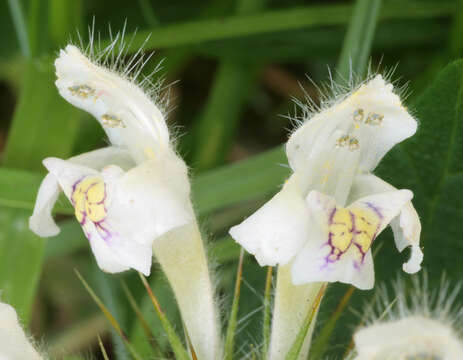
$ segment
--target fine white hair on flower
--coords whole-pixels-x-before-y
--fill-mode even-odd
[[[148,275],[151,267],[153,241],[170,231],[193,221],[194,215],[190,199],[190,186],[186,164],[177,154],[166,121],[166,108],[169,102],[162,96],[162,81],[152,81],[152,76],[160,67],[156,67],[150,75],[144,77],[141,71],[153,54],[144,57],[141,47],[134,55],[129,56],[127,52],[131,45],[124,40],[126,27],[113,37],[107,46],[103,47],[96,44],[94,26],[89,30],[90,36],[89,44],[85,49],[71,44],[61,50],[55,64],[57,79],[55,83],[61,96],[71,104],[91,114],[100,124],[108,136],[111,146],[67,159],[47,158],[43,162],[49,173],[41,184],[34,210],[29,223],[31,229],[40,236],[54,236],[60,231],[50,214],[60,192],[64,192],[75,209],[75,215],[82,227],[100,268],[108,272],[119,272],[132,268]]]
[[[421,230],[419,217],[411,202],[413,195],[411,191],[405,189],[399,190],[374,175],[373,171],[387,152],[397,144],[412,136],[417,131],[417,122],[399,97],[400,92],[387,77],[376,73],[369,73],[365,81],[355,84],[352,78],[347,88],[331,83],[329,97],[322,98],[320,106],[316,106],[312,100],[307,99],[305,104],[299,103],[302,113],[299,124],[291,134],[285,147],[289,165],[293,172],[280,191],[257,211],[240,224],[229,229],[231,236],[249,252],[254,255],[261,266],[290,265],[292,275],[292,284],[297,285],[321,281],[350,283],[361,289],[371,289],[374,284],[374,268],[370,247],[383,229],[390,224],[393,229],[396,247],[400,252],[408,247],[412,248],[410,258],[402,267],[405,272],[414,273],[420,270],[423,256],[419,243]]]
[[[375,304],[362,313],[366,325],[355,332],[354,338],[356,347],[352,358],[358,360],[404,360],[413,359],[450,360],[463,359],[463,304],[456,302],[461,296],[461,283],[455,286],[442,277],[440,285],[437,289],[431,289],[426,274],[421,277],[413,278],[413,284],[408,288],[403,280],[398,279],[394,285],[392,295],[383,286],[377,293]]]

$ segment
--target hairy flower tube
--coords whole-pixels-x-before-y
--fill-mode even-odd
[[[296,335],[310,299],[323,282],[339,282],[349,283],[361,289],[371,289],[375,283],[371,247],[379,233],[390,223],[394,230],[396,246],[400,251],[411,246],[411,257],[402,269],[411,273],[418,271],[423,257],[419,244],[421,226],[418,216],[411,203],[412,193],[407,190],[397,190],[371,173],[383,157],[393,146],[414,134],[418,124],[402,104],[399,96],[394,93],[393,85],[384,80],[381,75],[376,75],[347,94],[323,102],[320,111],[316,112],[308,105],[303,105],[304,116],[302,125],[293,132],[286,145],[286,154],[293,173],[283,186],[282,190],[256,212],[240,224],[231,228],[230,235],[249,252],[253,254],[261,266],[272,266],[279,265],[270,353],[270,359],[282,358]],[[307,283],[306,291],[297,288]],[[299,301],[294,298],[295,293],[301,294]],[[291,285],[282,283],[291,280]]]
[[[437,293],[428,289],[425,280],[421,285],[416,280],[410,298],[402,282],[399,282],[394,295],[395,302],[381,291],[378,309],[372,311],[368,320],[369,324],[361,328],[354,333],[355,349],[352,358],[356,360],[451,360],[463,359],[463,342],[461,336],[463,313],[461,305],[454,306],[454,302],[457,298],[461,287],[454,287],[454,291],[449,291],[449,284],[444,282]]]
[[[108,136],[111,146],[67,159],[47,158],[43,162],[49,173],[40,186],[34,211],[30,219],[30,228],[40,236],[54,236],[60,231],[50,215],[61,189],[74,207],[76,217],[89,241],[99,267],[106,272],[115,273],[133,268],[149,276],[153,251],[172,285],[188,332],[196,352],[202,359],[216,359],[219,341],[217,318],[210,279],[202,240],[198,230],[190,198],[190,186],[187,167],[182,159],[175,152],[155,86],[152,95],[142,87],[153,86],[148,78],[136,84],[141,68],[133,75],[129,76],[130,69],[144,64],[143,58],[133,58],[121,73],[117,72],[122,53],[114,54],[113,49],[117,42],[117,38],[107,49],[93,59],[88,58],[75,45],[68,45],[60,54],[55,62],[57,78],[56,85],[62,97],[73,105],[86,111],[97,119]],[[116,58],[110,68],[103,66],[108,60]]]
[[[42,358],[30,343],[19,323],[18,317],[14,308],[9,305],[4,303],[0,303],[0,360],[41,360]]]

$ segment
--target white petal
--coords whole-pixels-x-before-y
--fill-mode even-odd
[[[40,360],[42,359],[30,343],[19,323],[19,321],[15,311],[11,306],[0,302],[0,359],[11,360]]]
[[[99,233],[94,225],[92,223],[84,230],[89,241],[98,265],[103,271],[110,273],[116,273],[125,271],[131,268],[138,270],[147,276],[149,275],[152,261],[152,251],[151,246],[139,244],[130,238],[125,239],[114,233],[110,238],[105,240]]]
[[[59,183],[61,188],[70,200],[73,190],[73,186],[85,177],[88,176],[93,175],[97,176],[99,173],[97,170],[84,166],[72,163],[72,162],[64,160],[57,158],[48,158],[42,161],[44,165],[50,173],[57,179]]]
[[[165,161],[157,158],[145,162],[126,173],[119,181],[115,187],[108,213],[108,221],[112,228],[123,238],[131,239],[141,244],[151,244],[154,239],[175,228],[193,221],[194,216],[189,197],[189,184],[186,165],[179,159]],[[102,174],[105,179],[107,171],[104,170]]]
[[[402,209],[413,197],[413,193],[409,190],[396,190],[368,196],[360,198],[348,207],[349,210],[371,210],[377,214],[381,220],[377,234],[378,234],[399,214]]]
[[[411,192],[407,190],[394,191],[362,198],[353,203],[345,209],[336,205],[334,198],[315,191],[309,193],[306,200],[310,221],[310,234],[302,251],[296,256],[291,270],[293,284],[298,285],[310,282],[323,281],[333,282],[337,281],[349,283],[361,289],[369,289],[373,287],[374,281],[374,270],[370,247],[376,237],[412,196]]]
[[[267,265],[275,266],[277,263],[283,265],[290,261],[293,257],[302,247],[309,236],[310,232],[308,211],[301,192],[296,175],[292,175],[286,183],[281,191],[256,212],[239,225],[235,226],[230,229],[230,235],[249,252],[255,255],[257,260],[261,266]]]
[[[48,174],[43,180],[39,189],[32,216],[29,219],[29,228],[38,235],[44,237],[56,236],[60,230],[53,219],[52,214],[53,207],[61,191],[59,184],[56,178],[53,174]],[[114,147],[108,147],[86,153],[70,158],[69,161],[75,164],[82,165],[98,170],[110,163],[119,165],[125,169],[128,169],[134,165],[133,161],[130,156],[127,150]]]
[[[411,256],[407,263],[403,264],[403,270],[408,273],[415,273],[421,269],[421,263],[423,259],[423,254],[419,245],[421,230],[421,225],[419,217],[411,202],[408,202],[402,209],[399,216],[393,219],[390,224],[392,228],[397,249],[401,252],[407,247],[411,246]],[[361,174],[355,179],[350,196],[351,201],[365,196],[395,190],[394,187],[381,179],[371,174]]]
[[[153,102],[137,85],[116,73],[110,70],[97,65],[82,54],[78,48],[69,44],[65,49],[60,51],[60,55],[55,62],[57,78],[56,85],[61,95],[73,105],[90,113],[101,123],[113,145],[126,145],[136,161],[140,162],[151,156],[152,153],[158,154],[164,148],[169,148],[169,133],[163,115],[158,107]]]
[[[58,198],[60,192],[60,188],[58,182],[53,174],[47,174],[40,186],[32,215],[29,219],[29,227],[33,232],[42,237],[47,237],[56,236],[60,231],[59,227],[56,224],[52,216],[52,212],[54,205]]]
[[[362,290],[368,290],[374,287],[374,269],[371,251],[368,251],[362,264],[356,265],[351,256],[347,253],[333,266],[328,266],[325,259],[329,254],[329,248],[323,246],[319,239],[310,238],[303,250],[297,255],[291,269],[292,279],[293,285],[300,285],[312,282],[340,282],[350,284]],[[347,250],[352,251],[353,249]]]
[[[96,170],[100,170],[106,166],[110,164],[119,166],[124,170],[128,170],[136,165],[127,149],[119,147],[113,146],[109,146],[107,147],[95,150],[72,157],[67,160],[73,163],[85,166],[92,168]]]
[[[289,162],[294,171],[303,171],[310,159],[324,156],[327,147],[334,149],[343,135],[358,142],[359,147],[356,151],[360,151],[360,169],[364,171],[370,171],[374,169],[385,154],[396,144],[416,133],[417,123],[402,104],[400,98],[394,93],[392,84],[386,83],[380,74],[364,84],[344,99],[315,115],[294,132],[287,143],[286,149]],[[359,110],[363,111],[362,121],[354,121],[354,115]],[[367,118],[376,116],[376,121],[367,121]],[[350,147],[346,143],[345,148]],[[332,134],[336,134],[335,139]]]

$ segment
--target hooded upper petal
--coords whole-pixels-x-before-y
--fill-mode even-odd
[[[55,63],[57,77],[56,84],[61,96],[73,105],[90,113],[98,120],[105,130],[112,144],[118,146],[126,146],[129,150],[136,162],[141,162],[154,153],[159,154],[169,147],[169,135],[163,114],[159,108],[138,86],[124,77],[104,67],[98,65],[87,58],[75,45],[68,45],[60,54]]]
[[[315,158],[322,156],[329,149],[340,147],[348,151],[356,151],[360,153],[358,167],[364,171],[372,171],[383,157],[393,146],[414,134],[417,128],[417,123],[402,104],[399,96],[394,93],[393,85],[385,81],[380,74],[358,87],[355,91],[333,105],[321,111],[308,120],[293,133],[287,143],[286,150],[290,165],[295,172],[306,170],[307,164]]]
[[[420,243],[421,225],[419,217],[411,202],[408,202],[401,210],[399,215],[392,220],[390,224],[394,234],[394,238],[397,249],[401,252],[407,247],[411,247],[411,254],[409,259],[403,266],[403,270],[408,273],[413,273],[418,272],[421,268],[421,263],[423,259],[423,253],[420,247]],[[396,190],[393,186],[372,174],[362,174],[357,176],[353,184],[351,192],[349,197],[351,202],[359,198],[366,196]]]
[[[292,278],[295,285],[318,281],[338,281],[352,284],[360,289],[369,289],[373,287],[374,281],[374,274],[373,263],[370,249],[373,242],[379,234],[400,211],[403,206],[412,198],[412,193],[408,190],[398,190],[370,196],[359,199],[346,208],[336,205],[334,198],[315,191],[309,193],[306,200],[310,216],[309,218],[311,233],[303,250],[296,256],[292,268]]]

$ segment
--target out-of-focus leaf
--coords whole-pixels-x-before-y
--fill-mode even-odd
[[[371,49],[381,5],[381,0],[357,0],[354,9],[344,41],[344,43],[336,70],[336,75],[341,78],[349,79],[351,71],[361,71],[354,75],[363,76],[365,72],[367,63],[371,53]]]
[[[347,22],[350,18],[352,7],[347,5],[335,5],[325,6],[316,5],[289,9],[268,11],[252,15],[233,16],[225,18],[175,24],[136,33],[130,51],[136,51],[145,41],[149,34],[152,34],[145,46],[148,49],[172,47],[184,45],[197,44],[208,41],[248,36],[318,26],[342,24]],[[451,14],[459,9],[459,4],[455,2],[447,2],[429,1],[425,2],[408,1],[386,3],[380,15],[380,19],[424,18]],[[105,43],[110,43],[109,39]]]
[[[73,145],[74,136],[77,128],[77,119],[78,113],[69,108],[59,96],[54,85],[54,73],[50,61],[36,61],[29,62],[22,92],[16,108],[3,158],[3,164],[8,167],[37,170],[41,168],[42,159],[51,155],[65,157],[69,155]],[[0,287],[3,291],[4,299],[14,305],[23,319],[27,321],[30,307],[40,273],[43,252],[44,240],[33,235],[28,228],[28,218],[31,212],[18,209],[14,210],[4,206],[5,202],[0,202],[0,228],[5,230],[1,232],[0,249],[2,261],[0,265]],[[2,192],[13,191],[19,196],[19,208],[25,208],[21,202],[27,194],[32,195],[31,184],[32,179],[22,178],[17,172],[7,178],[7,186],[2,186]],[[21,191],[16,185],[20,183],[24,186]]]

